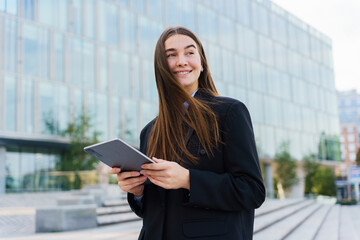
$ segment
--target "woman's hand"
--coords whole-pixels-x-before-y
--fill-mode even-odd
[[[151,164],[143,164],[140,173],[149,178],[152,183],[166,189],[175,189],[184,188],[190,190],[190,183],[189,170],[179,165],[178,163],[164,160],[153,157],[152,159],[158,164],[149,163]]]
[[[143,185],[147,178],[146,176],[140,176],[140,173],[135,171],[123,172],[122,173],[120,168],[112,168],[109,170],[109,174],[117,174],[116,178],[118,182],[118,184],[123,191],[134,194],[137,198],[143,195],[144,186]]]

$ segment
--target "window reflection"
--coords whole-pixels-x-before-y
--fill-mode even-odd
[[[124,140],[134,145],[138,145],[139,138],[138,115],[139,112],[138,107],[138,101],[131,99],[125,98],[124,101],[124,120],[125,118],[124,125]]]
[[[18,1],[16,0],[4,0],[0,1],[0,11],[6,12],[7,13],[16,15],[17,13],[17,9]]]
[[[34,120],[33,122],[34,116],[34,103],[33,80],[31,79],[23,79],[22,84],[22,97],[23,95],[22,102],[22,108],[23,108],[22,112],[22,116],[23,122],[22,120],[23,127],[23,131],[28,133],[32,133],[34,128]]]
[[[4,113],[5,121],[5,129],[11,131],[15,131],[17,127],[16,128],[17,118],[17,81],[15,77],[9,76],[5,76],[5,115]]]
[[[55,78],[57,81],[64,82],[65,78],[65,52],[64,41],[64,37],[62,34],[56,33],[54,35],[54,72]]]
[[[8,71],[12,72],[16,72],[17,68],[17,38],[18,40],[17,33],[17,21],[9,19],[6,19],[6,36],[5,57],[5,69]]]
[[[54,0],[50,1],[46,0],[38,0],[38,6],[39,22],[43,24],[52,26],[58,28],[62,30],[67,30],[68,18],[68,0]]]
[[[33,25],[27,24],[23,24],[23,70],[25,74],[37,77],[41,77],[48,78],[49,76],[49,48],[50,50],[49,41],[49,35],[48,31],[39,28]]]
[[[122,30],[121,39],[124,51],[129,51],[133,53],[136,53],[137,49],[137,36],[136,29],[137,29],[136,25],[137,23],[135,14],[128,11],[129,10],[122,9],[121,12],[121,28]]]
[[[118,45],[119,41],[119,22],[118,11],[117,6],[109,2],[103,0],[99,0],[98,3],[98,21],[99,39],[100,41],[115,45]]]
[[[34,5],[35,0],[20,0],[20,5],[22,8],[24,18],[34,20]]]

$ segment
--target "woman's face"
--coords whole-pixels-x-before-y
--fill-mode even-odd
[[[185,35],[178,34],[170,37],[165,41],[165,50],[168,64],[170,69],[178,81],[185,89],[190,95],[194,93],[198,87],[198,79],[202,70],[201,58],[198,49],[197,45],[193,39]]]

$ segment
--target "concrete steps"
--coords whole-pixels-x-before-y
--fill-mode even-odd
[[[254,226],[254,240],[336,240],[360,240],[360,231],[357,229],[360,224],[360,206],[346,206],[336,205],[328,201],[304,200],[288,200],[284,201],[276,200],[267,200],[261,208],[256,210]]]
[[[96,209],[97,215],[97,220],[98,226],[110,225],[111,224],[122,223],[134,221],[141,220],[135,213],[133,213],[126,199],[126,197],[122,197],[118,200],[108,200],[103,202],[102,207],[100,207]]]

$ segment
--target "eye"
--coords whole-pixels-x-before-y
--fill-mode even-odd
[[[172,57],[174,57],[176,55],[173,53],[170,54],[169,55],[168,53],[167,58]]]
[[[195,52],[191,52],[191,51],[186,54],[188,55],[193,55],[194,53]]]

